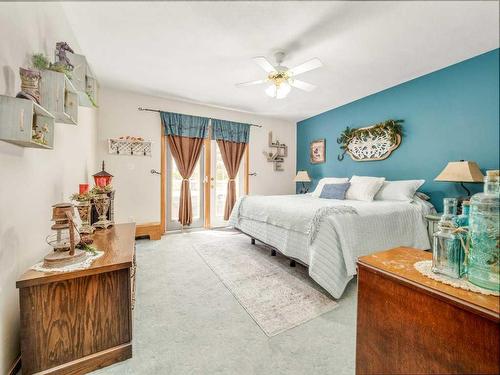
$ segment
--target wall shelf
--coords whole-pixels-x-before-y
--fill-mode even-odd
[[[30,100],[5,96],[0,96],[0,140],[15,144],[20,146],[33,148],[52,149],[54,142],[54,127],[55,119],[53,115],[41,106]],[[36,141],[37,135],[45,141]]]
[[[66,76],[65,74],[48,70],[41,71],[42,78],[40,82],[41,105],[54,115],[56,122],[77,125],[78,111],[78,94],[76,89],[70,80]]]
[[[108,139],[108,153],[117,155],[140,156],[151,156],[151,149],[152,141],[137,141],[121,139]]]
[[[68,51],[68,58],[74,66],[74,68],[71,74],[71,81],[78,93],[79,101],[79,105],[87,107],[93,107],[97,106],[97,81],[88,64],[86,57],[84,55],[69,53]]]

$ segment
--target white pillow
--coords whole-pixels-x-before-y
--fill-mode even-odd
[[[396,201],[413,201],[416,191],[424,184],[425,180],[402,180],[400,181],[385,181],[375,197],[375,200]]]
[[[350,180],[350,186],[346,193],[346,199],[349,200],[372,201],[374,197],[382,186],[386,178],[359,176],[353,176]]]
[[[326,177],[328,178],[324,178],[320,179],[315,189],[312,193],[311,195],[314,197],[319,197],[322,191],[325,184],[345,183],[349,181],[349,179],[348,178],[344,178]]]

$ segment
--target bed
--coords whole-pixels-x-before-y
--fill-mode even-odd
[[[307,266],[309,274],[312,278],[335,298],[340,298],[346,286],[356,273],[356,260],[360,256],[399,246],[406,246],[424,250],[430,248],[425,219],[425,215],[435,210],[431,204],[415,196],[413,202],[381,201],[363,202],[365,201],[325,199],[315,197],[309,194],[299,195],[265,196],[242,196],[236,203],[229,220],[229,224],[244,233],[276,249],[287,257],[297,260]]]

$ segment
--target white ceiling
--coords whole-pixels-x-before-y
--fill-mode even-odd
[[[192,101],[296,121],[303,119],[493,49],[499,47],[499,5],[497,1],[447,2],[279,2],[67,2],[62,4],[82,50],[103,85],[159,96]],[[286,99],[276,100],[264,95],[264,86],[237,88],[236,83],[264,78],[265,74],[251,59],[256,56],[264,55],[271,59],[276,49],[283,49],[289,53],[284,65],[292,67],[313,57],[321,58],[324,68],[303,74],[300,79],[318,85],[311,94],[294,89]]]

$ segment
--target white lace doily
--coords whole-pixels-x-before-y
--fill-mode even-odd
[[[490,290],[479,287],[471,283],[465,279],[456,279],[443,275],[432,272],[431,268],[432,264],[432,260],[427,260],[423,261],[420,261],[414,264],[415,269],[421,273],[425,276],[448,285],[458,288],[486,295],[490,295],[499,296],[500,293]]]
[[[43,266],[44,262],[40,262],[30,267],[30,269],[37,271],[44,272],[69,272],[86,269],[90,267],[93,261],[105,254],[101,251],[96,251],[96,254],[87,253],[84,259],[80,262],[72,264],[58,268],[48,268]]]

